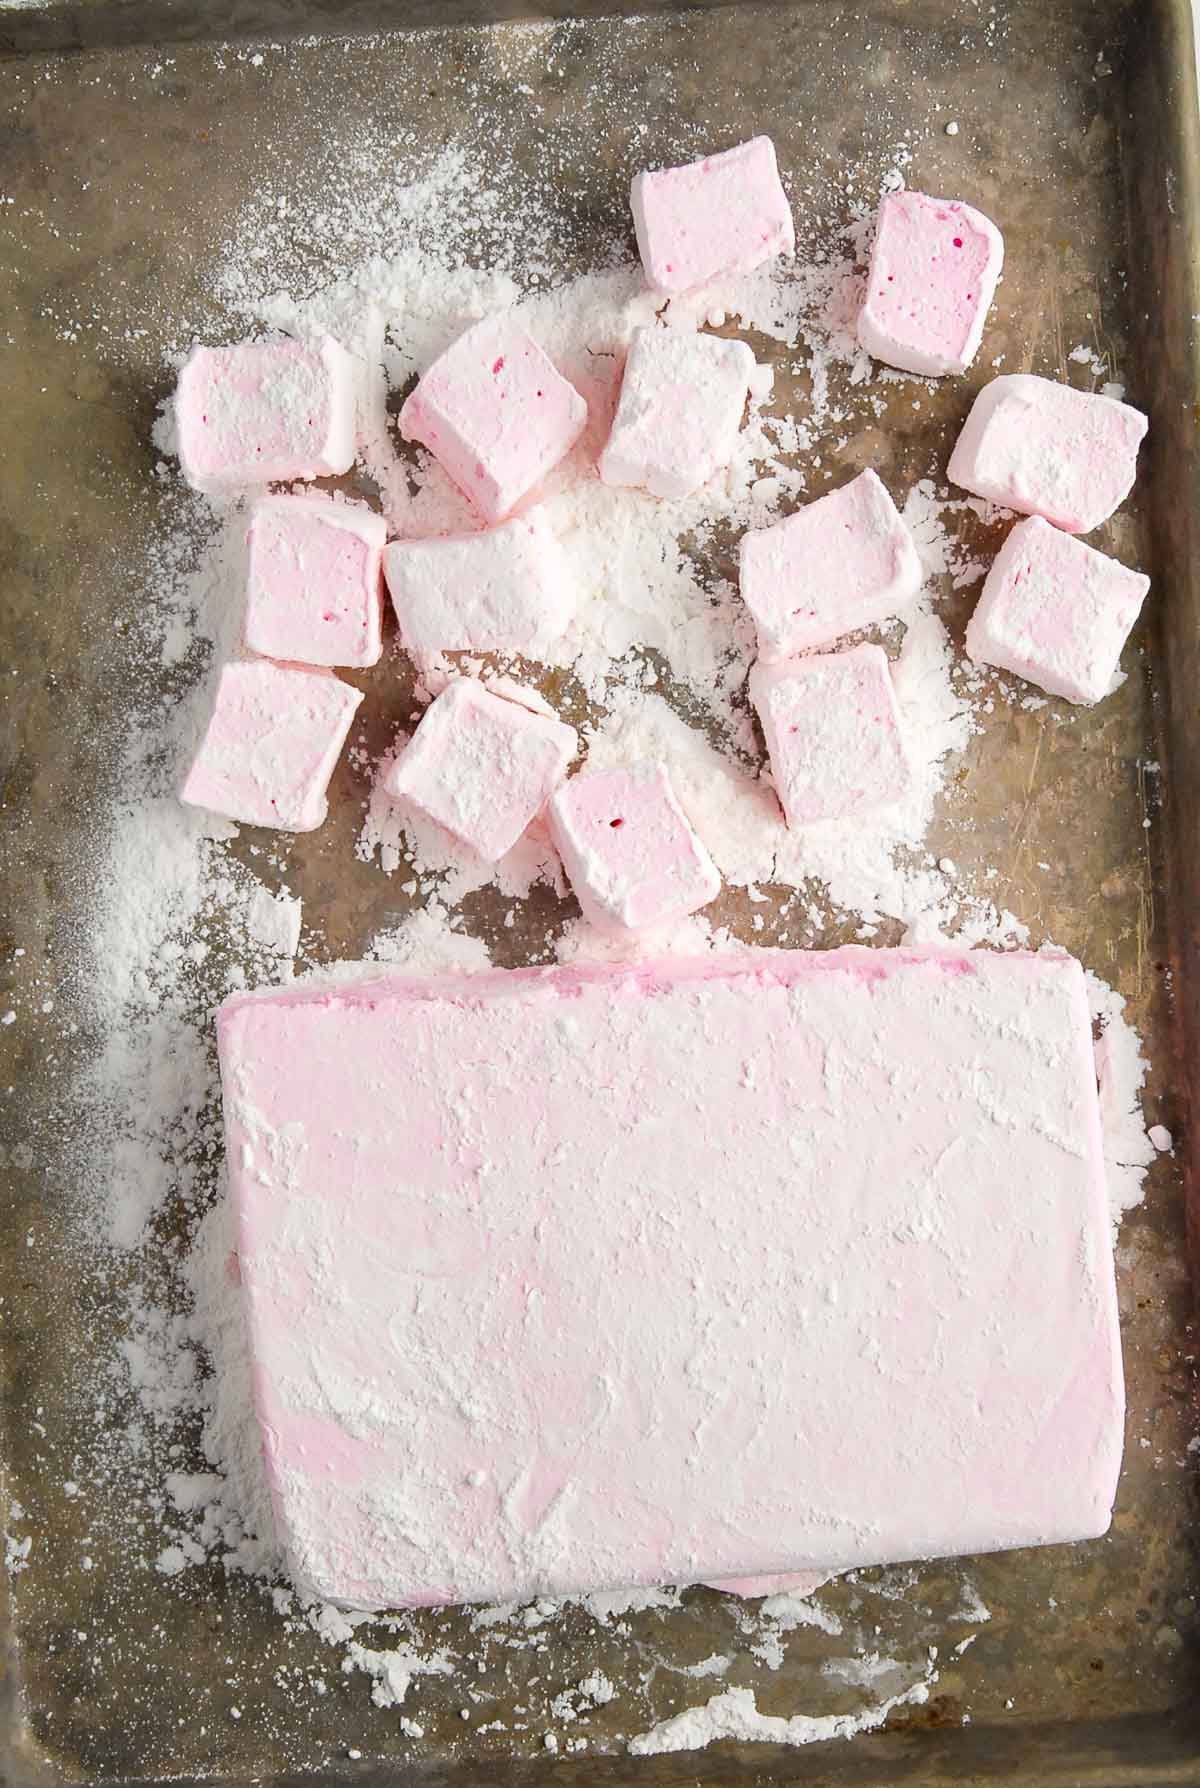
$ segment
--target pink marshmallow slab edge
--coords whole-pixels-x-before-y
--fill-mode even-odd
[[[248,534],[250,561],[244,641],[247,650],[261,656],[324,667],[369,668],[381,657],[383,593],[382,556],[388,533],[384,517],[360,505],[342,503],[326,496],[289,494],[262,498],[253,506]],[[260,559],[255,536],[260,525],[274,519],[286,527],[293,518],[331,533],[353,536],[363,547],[362,575],[355,592],[361,603],[361,621],[356,615],[353,647],[344,639],[345,627],[340,625],[332,642],[322,639],[319,628],[314,628],[312,615],[297,610],[296,571]]]
[[[353,358],[330,336],[314,351],[295,341],[247,342],[224,348],[196,347],[182,368],[175,397],[175,419],[181,470],[195,488],[217,494],[274,481],[343,475],[353,466],[356,448],[357,369]],[[272,361],[281,369],[275,394],[258,391],[230,392],[228,384],[214,389],[209,382],[215,377],[232,377]],[[310,391],[297,389],[297,370],[320,385],[324,427],[314,431]]]
[[[678,167],[643,171],[631,183],[631,202],[638,248],[649,286],[670,295],[690,290],[721,274],[748,272],[775,255],[794,251],[795,237],[791,210],[778,175],[775,147],[770,137],[760,136],[727,150]]]
[[[938,377],[964,373],[975,359],[1003,266],[1004,248],[1002,233],[988,217],[963,201],[941,199],[908,190],[886,195],[881,202],[863,306],[858,323],[858,339],[867,352],[886,364],[922,376]],[[952,280],[926,266],[911,266],[903,256],[895,260],[892,221],[901,229],[907,211],[916,216],[922,212],[952,212],[963,238],[973,234],[983,245],[983,262],[976,270],[973,292],[956,301]],[[931,339],[923,346],[912,340],[914,318],[911,312],[899,318],[907,333],[898,335],[896,321],[885,321],[899,294],[920,313],[933,310],[936,318]],[[947,308],[956,313],[947,321]]]

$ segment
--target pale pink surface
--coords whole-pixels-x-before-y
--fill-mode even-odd
[[[1011,671],[1051,693],[1081,705],[1093,705],[1110,692],[1121,654],[1151,581],[1036,516],[1015,525],[991,568],[966,633],[966,650],[973,660]]]
[[[883,362],[914,373],[935,376],[965,372],[975,357],[1003,263],[1003,239],[992,221],[967,204],[904,190],[885,196],[881,201],[858,333],[863,348]]]
[[[740,589],[756,625],[761,657],[773,659],[833,643],[839,637],[891,617],[915,596],[923,583],[920,562],[910,533],[882,481],[869,469],[836,490],[812,502],[768,529],[747,531],[740,546]]]
[[[1138,449],[1148,427],[1148,418],[1135,408],[1105,396],[1025,373],[994,378],[978,395],[952,453],[946,476],[954,483],[1018,512],[1038,515],[1070,533],[1086,533],[1101,525],[1128,495],[1135,480]]]
[[[665,294],[685,292],[723,273],[748,272],[770,257],[794,250],[795,236],[791,210],[779,179],[774,144],[762,135],[736,147],[683,166],[640,172],[631,183],[631,202],[639,251],[649,285]]]
[[[845,652],[796,658],[776,664],[757,663],[750,672],[749,693],[761,722],[776,789],[789,825],[798,826],[836,819],[901,800],[909,789],[912,775],[887,656],[880,647],[865,643]]]
[[[1080,1539],[1107,1529],[1122,1445],[1122,1375],[1090,1019],[1080,966],[1065,956],[850,949],[378,981],[235,997],[218,1023],[229,1163],[268,1471],[294,1577],[305,1593],[370,1608],[789,1573]]]
[[[253,507],[249,532],[249,564],[244,638],[247,649],[265,656],[319,666],[367,667],[376,663],[381,655],[382,582],[381,556],[388,532],[384,518],[362,507],[336,502],[324,496],[286,496],[264,498]]]
[[[401,409],[399,424],[402,435],[425,445],[488,522],[499,521],[527,496],[572,448],[587,422],[587,405],[580,393],[560,374],[542,348],[513,320],[503,314],[483,319],[455,341],[429,368]]]
[[[811,1595],[837,1574],[823,1569],[817,1571],[715,1580],[708,1582],[708,1587],[747,1599],[757,1599],[777,1594],[788,1594],[801,1597]]]
[[[718,870],[678,804],[663,765],[643,761],[627,767],[585,771],[564,783],[552,797],[547,810],[551,834],[585,918],[600,927],[637,930],[683,917],[714,900],[722,885]]]
[[[187,480],[200,489],[218,491],[271,481],[343,474],[354,462],[357,382],[352,358],[328,337],[317,351],[291,341],[251,342],[223,348],[197,347],[181,371],[175,398],[175,416],[181,465]]]
[[[315,830],[327,816],[326,790],[362,694],[326,671],[259,661],[228,662],[220,673],[214,707],[202,742],[181,790],[182,801],[244,823],[301,831]]]
[[[473,535],[394,541],[384,553],[384,573],[404,646],[412,653],[429,657],[445,651],[467,650],[543,656],[570,624],[578,600],[569,565],[540,507]]]
[[[387,776],[383,787],[391,797],[408,802],[470,846],[485,861],[496,861],[513,846],[561,780],[579,745],[574,730],[560,721],[489,692],[471,677],[453,679],[427,710],[414,735]]]
[[[611,432],[597,465],[601,479],[610,485],[643,487],[661,498],[679,499],[694,492],[730,462],[740,429],[756,360],[746,343],[680,329],[654,327],[635,329],[626,362],[619,401]]]

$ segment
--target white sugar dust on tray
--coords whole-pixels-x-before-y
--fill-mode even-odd
[[[985,504],[857,474],[854,443],[885,411],[876,371],[856,335],[866,235],[881,169],[795,261],[775,157],[755,142],[670,169],[638,189],[644,270],[597,244],[593,273],[554,284],[520,270],[555,258],[555,212],[494,191],[492,171],[452,147],[412,183],[388,187],[375,154],[349,213],[326,191],[282,223],[250,204],[214,281],[245,336],[267,331],[321,425],[314,443],[239,410],[230,433],[187,454],[212,499],[186,512],[213,541],[199,570],[175,582],[174,660],[194,638],[216,642],[209,685],[138,753],[135,790],[194,750],[225,660],[290,637],[344,696],[290,663],[276,673],[310,695],[307,772],[288,791],[291,824],[319,824],[340,729],[358,696],[336,673],[374,660],[382,560],[401,643],[421,672],[420,700],[377,769],[359,847],[425,903],[423,911],[378,938],[355,978],[390,965],[384,998],[339,979],[226,1008],[224,1046],[242,1234],[193,1161],[211,1145],[216,1089],[204,1057],[211,1005],[253,982],[290,979],[300,917],[286,893],[264,914],[219,825],[162,800],[116,816],[94,948],[110,953],[105,1016],[146,1034],[106,1057],[102,1093],[120,1116],[119,1245],[136,1250],[181,1182],[188,1187],[187,1322],[148,1291],[137,1296],[128,1351],[145,1423],[198,1419],[209,1470],[174,1474],[150,1513],[164,1580],[219,1558],[272,1584],[280,1617],[303,1621],[373,1679],[378,1709],[407,1702],[404,1731],[416,1741],[422,1685],[476,1673],[497,1633],[514,1649],[560,1618],[553,1593],[604,1583],[582,1606],[611,1632],[639,1605],[682,1618],[677,1582],[1084,1534],[1106,1521],[1119,1400],[1095,1102],[1078,973],[1055,956],[864,955],[884,994],[834,959],[790,957],[766,1003],[741,996],[762,971],[703,915],[721,880],[777,919],[789,901],[802,941],[820,943],[829,916],[955,929],[963,940],[1025,941],[1025,929],[927,848],[937,803],[979,717],[938,610],[939,594],[986,571],[954,538],[960,517]],[[369,1010],[383,1027],[402,1009],[421,1050],[372,1058],[357,1087],[363,1134],[401,1174],[410,1154],[379,1139],[370,1076],[401,1069],[420,1093],[421,1159],[485,1191],[489,1168],[524,1141],[464,1078],[450,1155],[431,1147],[429,1089],[504,1043],[516,1090],[544,1103],[551,1072],[576,1092],[576,1118],[621,1169],[622,1206],[581,1206],[593,1277],[606,1322],[587,1331],[610,1367],[636,1345],[619,1320],[623,1265],[668,1258],[667,1345],[612,1396],[596,1360],[573,1357],[561,1383],[538,1346],[570,1273],[485,1284],[489,1332],[514,1343],[507,1383],[451,1382],[469,1357],[454,1287],[479,1274],[480,1223],[447,1222],[430,1183],[402,1193],[409,1228],[360,1289],[373,1308],[417,1236],[421,1295],[394,1301],[385,1384],[361,1327],[329,1339],[328,1313],[374,1253],[373,1187],[353,1181],[342,1224],[310,1198],[299,1252],[279,1275],[277,1216],[309,1173],[294,1082],[255,1086],[280,1060],[253,1027],[315,1025],[339,1073],[355,1067],[349,1031]],[[690,1489],[688,1436],[660,1459],[637,1445],[636,1403],[682,1395],[704,1434],[704,1384],[718,1387],[747,1459],[765,1447],[771,1493],[809,1460],[788,1453],[742,1324],[722,1358],[689,1360],[683,1258],[747,1303],[768,1301],[781,1362],[796,1318],[826,1363],[866,1371],[846,1328],[879,1344],[880,1371],[949,1361],[944,1388],[966,1397],[980,1333],[952,1286],[904,1276],[921,1240],[944,1243],[989,1304],[1024,1404],[980,1446],[1001,1473],[1028,1464],[1005,1519],[981,1520],[968,1482],[954,1505],[939,1474],[921,1508],[878,1496],[886,1412],[858,1437],[876,1472],[808,1481],[809,1516],[731,1525],[728,1481]],[[909,1092],[938,1140],[937,1172],[958,1173],[964,1152],[1031,1275],[1063,1273],[1019,1334],[1027,1302],[996,1290],[1003,1263],[961,1222],[944,1234],[916,1189],[887,1232],[856,1233],[822,1204],[809,1212],[825,1254],[799,1262],[802,1304],[782,1315],[779,1251],[797,1149],[817,1176],[837,1144],[874,1148],[853,1120],[855,1073],[912,1154],[894,1075],[913,1076],[898,988],[923,974],[944,975],[955,1038],[925,1026],[931,1073]],[[802,643],[827,680],[846,658],[871,672],[860,713],[887,719],[890,752],[858,753],[860,727],[827,734],[808,695],[806,748],[861,758],[828,781],[843,810],[814,818],[782,729],[763,765],[744,691],[778,609],[713,570],[737,535],[768,542],[828,527],[828,489],[861,531],[835,585],[808,595]],[[659,1245],[639,1228],[634,1166],[669,1175],[677,1141],[698,1152],[714,1088],[745,1117],[775,1202],[750,1225],[711,1172],[703,1187],[710,1235],[680,1218]],[[627,1742],[642,1753],[737,1737],[801,1743],[866,1729],[927,1692],[935,1665],[924,1648],[897,1660],[859,1714],[760,1715],[752,1688],[733,1686]],[[1039,1165],[1041,1231],[1017,1223],[1001,1111],[984,1109],[972,1074],[981,1010],[954,1005],[970,977],[997,976],[989,1023],[1022,976],[1055,1008],[1042,1035],[1017,1011],[991,1040],[1003,1062],[1039,1060],[1014,1093]],[[576,961],[531,980],[491,972],[469,896],[497,888],[514,914],[539,880],[565,892],[562,862],[591,919],[538,948]],[[731,1613],[731,1652],[681,1669],[684,1676],[779,1669],[789,1631],[807,1624],[873,1655],[879,1624],[813,1604],[802,1583]],[[261,448],[289,479],[336,471],[345,456],[344,359],[358,364],[358,458],[391,544],[358,506],[290,493],[255,512],[251,572],[230,481]],[[1109,1038],[1100,1106],[1110,1202],[1135,1203],[1148,1155],[1136,1096],[1145,1067],[1115,998],[1094,992]],[[209,805],[269,801],[280,742],[224,697],[200,757]],[[510,1232],[560,1270],[561,1231],[532,1232],[540,1200],[590,1185],[567,1104],[549,1101],[526,1200],[498,1199]],[[477,1610],[478,1652],[400,1614],[378,1622],[333,1606],[543,1592],[532,1607]],[[286,1588],[254,1422],[236,1247],[254,1316],[259,1388],[283,1437],[271,1484],[303,1593]],[[714,232],[703,266],[678,258],[690,208],[715,180],[763,210],[761,230]],[[338,603],[284,615],[277,556],[292,549],[337,566]],[[538,422],[511,456],[468,453],[480,383],[491,419],[506,405]],[[1043,1408],[1073,1360],[1087,1388],[1061,1455],[1045,1466]],[[804,1135],[778,1122],[819,1073],[794,1034],[805,1013],[824,1042],[821,1115]],[[779,348],[810,388],[783,414],[750,347],[715,330]],[[953,366],[977,349],[980,298],[973,279],[953,311],[959,338],[916,348]],[[415,1412],[445,1428],[444,1452],[395,1462],[398,1427]],[[520,1453],[537,1361],[562,1424]],[[676,1084],[649,1046],[665,1012],[695,1046]],[[492,272],[469,267],[462,246],[478,213],[503,222]],[[962,1426],[932,1397],[912,1484]],[[898,1284],[873,1311],[857,1257],[871,1247],[895,1258]],[[347,1521],[335,1505],[347,1475],[384,1455],[391,1463]],[[547,714],[529,659],[578,691],[576,713]],[[585,1072],[589,1025],[616,1041],[607,1088]],[[221,918],[255,938],[248,975],[231,969]],[[247,850],[266,877],[283,873],[290,845],[278,835]],[[963,1089],[969,1134],[931,1092],[942,1069]],[[580,1681],[574,1707],[609,1704],[613,1685],[593,1670]],[[737,1060],[707,1024],[705,1001],[727,1001]],[[455,1464],[451,1523],[436,1515],[438,1458]],[[962,208],[982,272],[996,272],[993,238]],[[462,1425],[462,1407],[496,1427],[485,1459]],[[890,1055],[864,1018],[863,1003],[891,1012]],[[304,911],[310,959],[323,960],[324,914]],[[187,948],[204,992],[161,971]],[[895,317],[870,342],[904,365]],[[389,1535],[384,1581],[361,1514]],[[626,1083],[643,1056],[653,1100],[639,1102]],[[705,403],[679,407],[676,388],[708,379]],[[320,243],[319,267],[295,264],[306,230]],[[827,1384],[812,1382],[811,1406],[832,1427]],[[185,562],[192,542],[169,541],[155,564]],[[340,1471],[313,1475],[306,1447],[327,1452]],[[190,1362],[199,1344],[216,1371],[198,1382]],[[1058,1314],[1056,1346],[1027,1345]],[[835,1492],[852,1477],[858,1500],[849,1515]],[[818,1513],[837,1503],[836,1546]],[[661,946],[655,972],[627,964]],[[576,744],[587,764],[563,781]]]

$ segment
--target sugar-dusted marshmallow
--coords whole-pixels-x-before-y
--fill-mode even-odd
[[[1149,588],[1150,579],[1034,516],[1014,526],[993,564],[966,632],[966,651],[974,661],[1007,670],[1074,704],[1093,705],[1109,693],[1118,669],[1120,655]]]
[[[965,372],[975,357],[1003,263],[1003,238],[989,218],[967,204],[904,190],[885,196],[880,205],[858,334],[862,347],[884,363],[918,374],[936,376]]]
[[[174,403],[179,456],[186,479],[198,489],[219,492],[276,480],[305,479],[346,473],[354,462],[357,383],[354,361],[338,343],[328,337],[316,351],[293,341],[249,342],[227,348],[196,347],[181,371]]]
[[[883,483],[869,469],[835,491],[808,504],[777,525],[745,534],[740,547],[740,583],[742,596],[756,624],[761,657],[773,659],[827,645],[843,635],[893,616],[918,593],[923,572],[912,537]]]
[[[638,247],[649,285],[666,294],[683,293],[722,274],[748,272],[769,258],[794,249],[795,239],[791,209],[779,179],[774,144],[762,135],[729,150],[683,166],[640,172],[632,182],[631,201]]]
[[[328,671],[257,661],[228,662],[220,673],[214,708],[204,737],[180,793],[186,803],[244,823],[310,832],[322,824],[327,814],[326,790],[362,695]]]
[[[533,490],[572,448],[587,422],[587,406],[582,396],[556,369],[544,351],[512,317],[502,314],[484,319],[458,338],[429,368],[400,411],[401,434],[426,446],[487,521],[499,521]]]
[[[1080,964],[1059,954],[855,948],[408,976],[235,995],[217,1018],[227,1155],[265,1468],[289,1569],[305,1597],[366,1609],[571,1595],[592,1590],[807,1573],[1088,1538],[1108,1529],[1124,1436],[1120,1336],[1090,1013]]]
[[[912,774],[886,652],[876,645],[862,644],[846,652],[797,658],[774,664],[756,663],[750,674],[750,695],[761,722],[777,793],[789,825],[797,826],[846,817],[901,800],[910,788]]]
[[[957,441],[948,466],[948,479],[976,494],[1021,513],[1038,515],[1070,533],[1087,533],[1106,521],[1133,488],[1138,450],[1148,426],[1148,417],[1133,407],[1098,393],[1080,392],[1069,385],[1028,374],[1014,374],[994,378],[978,395]]]
[[[626,363],[618,406],[610,436],[597,464],[601,479],[609,485],[641,487],[662,498],[681,499],[699,488],[732,458],[756,361],[746,343],[679,329],[656,327],[635,330]]]
[[[313,665],[363,667],[377,663],[381,652],[382,579],[381,557],[387,534],[385,518],[361,506],[339,503],[324,496],[285,496],[264,498],[253,507],[249,531],[249,564],[244,638],[248,649],[261,655]]]
[[[386,794],[409,803],[472,848],[484,861],[495,862],[513,846],[561,780],[578,747],[577,735],[571,727],[515,700],[505,699],[484,689],[476,680],[455,678],[428,708],[408,746],[403,750],[384,783]]]
[[[468,535],[395,541],[384,552],[384,572],[403,643],[410,652],[425,657],[456,650],[515,653],[541,658],[569,626],[578,596],[569,566],[540,507],[491,529]]]
[[[563,784],[551,798],[548,811],[551,833],[585,918],[599,927],[635,930],[663,924],[693,912],[715,898],[722,884],[718,870],[680,807],[662,764],[645,761],[630,766],[585,771]]]

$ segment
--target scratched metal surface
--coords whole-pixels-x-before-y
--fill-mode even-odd
[[[268,78],[205,42],[176,45],[164,78],[147,80],[153,48],[88,47],[139,35],[128,6],[58,8],[70,56],[23,54],[2,66],[0,307],[6,412],[0,542],[7,660],[5,973],[16,992],[61,952],[80,912],[93,828],[114,781],[114,722],[173,690],[122,657],[123,599],[103,569],[164,522],[147,433],[166,381],[153,318],[202,309],[205,256],[257,179],[320,152],[318,99],[335,80],[346,107],[419,127],[429,143],[494,133],[498,162],[534,169],[540,140],[522,96],[530,88],[564,160],[562,273],[584,265],[596,229],[627,231],[627,175],[641,162],[669,161],[693,128],[721,143],[760,128],[773,134],[795,190],[835,185],[843,164],[883,167],[886,147],[911,132],[911,185],[966,193],[1004,223],[1008,265],[979,368],[914,409],[905,387],[892,387],[887,415],[828,456],[829,477],[871,460],[897,490],[938,470],[989,362],[1062,376],[1071,344],[1095,343],[1154,413],[1149,480],[1097,541],[1155,574],[1158,592],[1127,656],[1128,682],[1094,714],[1023,710],[1000,698],[964,758],[930,844],[971,870],[995,865],[994,897],[1122,991],[1151,1052],[1154,1115],[1175,1129],[1186,1119],[1168,991],[1168,824],[1195,802],[1195,698],[1169,672],[1195,655],[1192,350],[1181,303],[1195,274],[1186,232],[1194,147],[1176,84],[1184,7],[1004,0],[990,6],[894,0],[860,8],[801,0],[632,20],[561,21],[511,40],[506,28],[281,45]],[[5,1488],[40,1536],[8,1609],[8,1780],[324,1779],[518,1782],[552,1768],[566,1781],[1194,1780],[1198,1579],[1193,1546],[1191,1335],[1182,1174],[1164,1158],[1120,1239],[1120,1292],[1130,1399],[1126,1462],[1112,1534],[1091,1545],[857,1576],[821,1594],[843,1637],[799,1628],[773,1671],[748,1655],[735,1604],[703,1589],[612,1629],[574,1608],[537,1638],[503,1627],[481,1644],[461,1612],[412,1617],[421,1645],[444,1644],[466,1660],[455,1678],[425,1678],[409,1708],[426,1730],[414,1741],[312,1633],[286,1631],[259,1590],[216,1569],[166,1581],[147,1568],[132,1485],[163,1458],[110,1467],[113,1436],[88,1426],[88,1391],[120,1328],[120,1294],[68,1246],[73,1188],[55,1158],[53,1117],[94,1037],[49,1047],[28,1029],[0,1041],[8,1062],[2,1341]],[[919,1663],[933,1644],[941,1654],[935,1698],[850,1747],[744,1747],[631,1762],[621,1739],[704,1697],[683,1671],[715,1652],[738,1654],[726,1682],[753,1685],[763,1712],[855,1712],[871,1698],[825,1667],[858,1649]],[[403,894],[352,851],[366,785],[344,762],[323,831],[283,843],[280,873],[321,920],[322,954],[345,958],[407,910]],[[506,931],[500,901],[474,896],[469,920],[505,963],[530,960],[574,909],[541,890]],[[550,1760],[541,1746],[555,1695],[598,1667],[620,1692],[574,1725],[588,1750]],[[1180,911],[1173,981],[1191,1021],[1193,831],[1174,847]],[[410,703],[389,663],[362,678],[372,745],[381,747]],[[730,891],[720,915],[736,934],[769,944],[782,889],[764,907]],[[809,390],[783,350],[754,342],[777,365],[776,404],[803,413]],[[61,318],[92,306],[106,329],[65,339]],[[941,609],[959,643],[971,597],[945,590]],[[987,1622],[962,1622],[965,1582],[991,1611]],[[62,1495],[66,1478],[89,1481],[87,1507]],[[274,25],[277,13],[240,8],[236,23]],[[37,42],[56,41],[50,7],[37,13]],[[296,1687],[324,1668],[326,1694]]]

